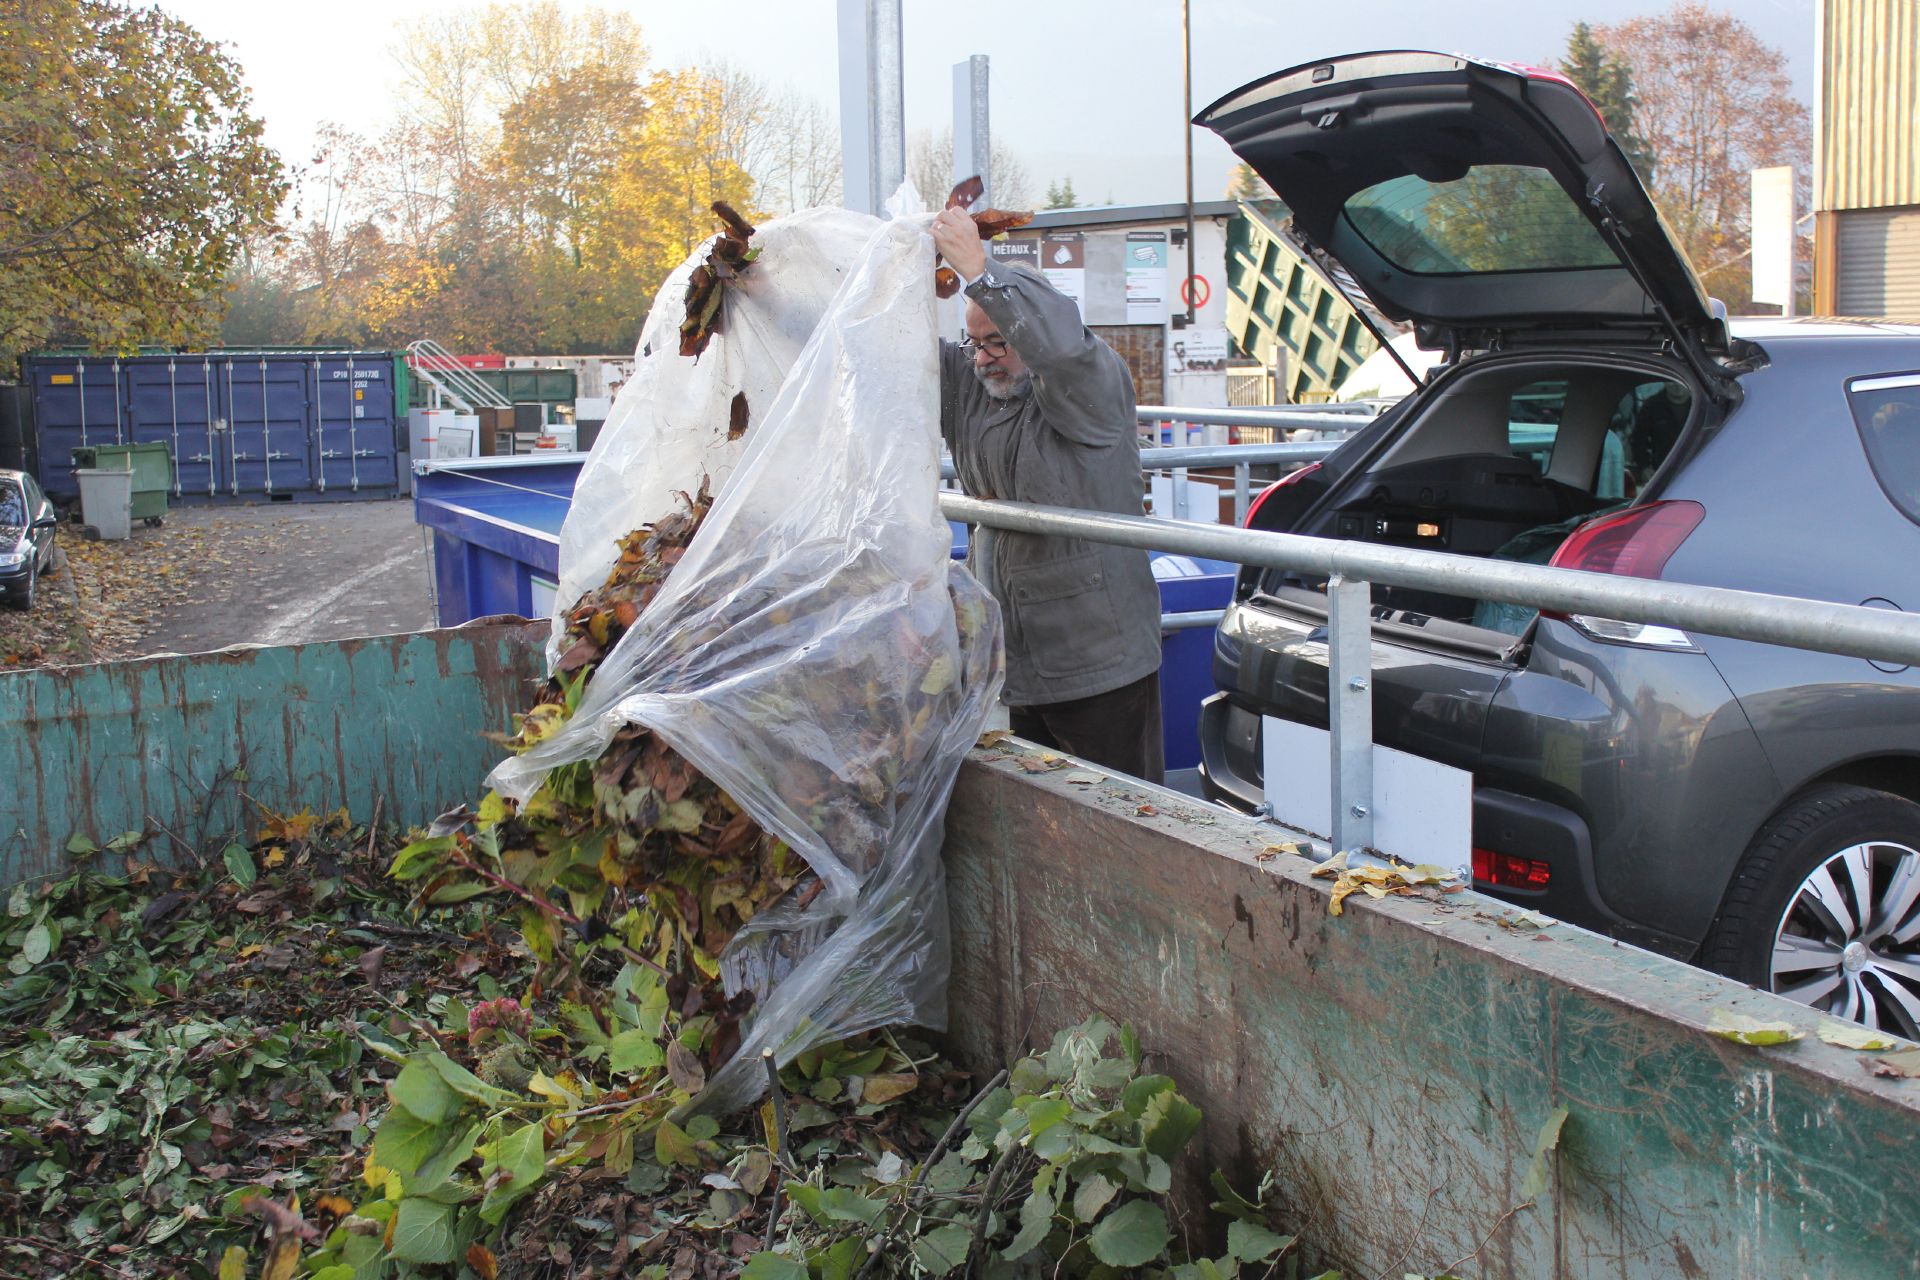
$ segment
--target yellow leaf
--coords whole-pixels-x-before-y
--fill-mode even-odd
[[[468,1266],[474,1270],[483,1280],[497,1280],[498,1264],[495,1255],[480,1243],[469,1245],[465,1257]]]
[[[862,1085],[861,1101],[870,1104],[878,1104],[891,1101],[913,1091],[919,1081],[916,1074],[910,1072],[868,1076]]]
[[[1805,1033],[1782,1021],[1765,1021],[1717,1008],[1709,1011],[1708,1030],[1713,1034],[1745,1045],[1764,1046],[1790,1043],[1802,1039]]]
[[[250,944],[242,948],[236,953],[237,958],[245,959],[261,953],[267,948],[262,944]]]
[[[218,1280],[246,1280],[246,1250],[239,1245],[227,1247],[220,1261],[218,1272]]]
[[[1817,1035],[1823,1042],[1840,1047],[1860,1051],[1883,1051],[1912,1048],[1907,1042],[1888,1033],[1824,1018],[1817,1027]]]
[[[296,1234],[291,1233],[274,1239],[269,1248],[266,1260],[262,1268],[260,1280],[291,1280],[298,1266],[301,1252],[301,1237]]]
[[[275,846],[266,850],[261,861],[265,867],[277,867],[283,864],[286,858],[285,849]]]

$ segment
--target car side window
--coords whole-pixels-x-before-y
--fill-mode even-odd
[[[1907,517],[1920,523],[1920,372],[1856,379],[1848,385],[1850,404],[1866,455],[1879,483],[1890,499]]]
[[[1567,383],[1563,378],[1527,384],[1514,391],[1508,404],[1508,434],[1510,446],[1515,456],[1528,459],[1542,475],[1547,471],[1567,401]]]
[[[0,526],[17,528],[28,523],[27,509],[22,488],[16,483],[8,483],[0,482]]]

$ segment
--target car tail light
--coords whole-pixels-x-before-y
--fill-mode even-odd
[[[1275,493],[1285,487],[1295,483],[1320,470],[1322,465],[1318,462],[1314,462],[1288,474],[1266,487],[1250,505],[1243,521],[1243,528],[1251,529],[1256,515],[1264,503]]]
[[[1549,566],[1652,579],[1659,578],[1671,557],[1704,518],[1704,507],[1697,502],[1681,500],[1649,503],[1588,522],[1576,528],[1551,558]],[[1546,610],[1545,616],[1568,621],[1595,639],[1662,649],[1694,649],[1686,634],[1678,628]]]
[[[1501,853],[1494,850],[1476,846],[1471,851],[1472,876],[1476,882],[1503,888],[1538,891],[1548,888],[1551,876],[1551,867],[1547,862]]]

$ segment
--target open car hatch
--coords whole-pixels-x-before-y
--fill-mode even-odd
[[[1263,177],[1294,214],[1291,232],[1302,247],[1336,259],[1381,314],[1420,326],[1425,344],[1443,343],[1455,351],[1597,331],[1615,342],[1635,331],[1673,343],[1703,377],[1711,378],[1729,340],[1695,274],[1595,107],[1568,79],[1551,73],[1436,53],[1407,51],[1350,55],[1278,72],[1227,95],[1196,116]]]

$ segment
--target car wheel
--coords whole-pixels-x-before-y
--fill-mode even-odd
[[[1809,790],[1766,824],[1749,847],[1706,943],[1703,957],[1707,967],[1837,1016],[1920,1040],[1920,806],[1894,795],[1857,786],[1831,785]]]

